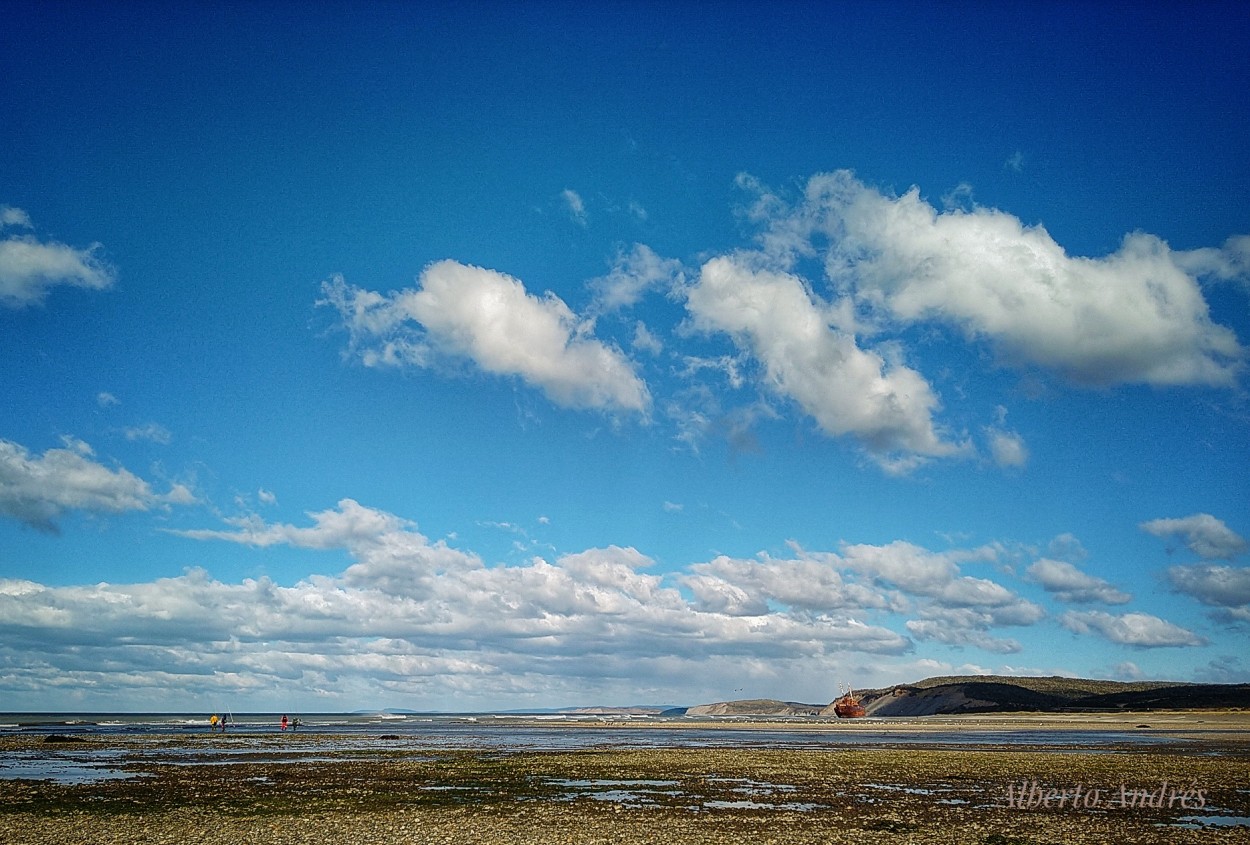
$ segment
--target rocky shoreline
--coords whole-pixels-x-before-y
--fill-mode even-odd
[[[3,737],[0,752],[11,755],[88,754],[107,759],[115,777],[77,782],[24,779],[0,781],[0,840],[15,845],[122,843],[495,843],[860,843],[886,836],[891,843],[986,843],[1099,842],[1184,843],[1245,842],[1250,814],[1250,745],[1241,731],[1220,736],[1078,753],[1041,748],[925,747],[806,749],[679,747],[638,749],[600,747],[573,751],[458,749],[381,741],[337,748],[338,737],[303,735],[297,751],[286,737],[252,737],[229,744],[201,737],[112,737],[52,748],[36,737]]]

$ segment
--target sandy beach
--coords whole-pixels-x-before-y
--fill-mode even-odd
[[[863,843],[1011,843],[1090,842],[1191,843],[1246,842],[1250,834],[1250,720],[1245,713],[1009,715],[846,723],[804,723],[803,730],[896,731],[900,745],[848,743],[829,748],[687,747],[632,748],[610,742],[571,751],[424,746],[419,737],[400,743],[381,734],[353,740],[313,733],[246,735],[201,734],[92,737],[83,742],[47,743],[41,735],[0,736],[0,755],[34,762],[54,758],[106,760],[109,777],[60,780],[22,778],[0,781],[0,840],[13,845],[61,845],[65,843],[588,843]],[[923,741],[927,733],[956,727],[969,732],[1065,730],[1079,738],[1082,731],[1131,730],[1150,733],[1150,741],[1063,748],[973,742],[961,748]],[[733,729],[777,730],[777,721],[733,722]]]

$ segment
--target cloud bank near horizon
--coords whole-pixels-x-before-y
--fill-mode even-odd
[[[345,499],[331,509],[309,514],[307,526],[265,521],[253,515],[226,521],[224,528],[167,532],[192,540],[317,551],[342,550],[353,560],[344,570],[282,586],[265,577],[223,584],[201,568],[145,583],[53,587],[26,580],[0,579],[0,665],[11,694],[56,690],[85,701],[160,700],[175,688],[182,702],[261,699],[291,685],[332,705],[393,698],[431,703],[587,701],[587,690],[603,696],[720,689],[726,672],[772,690],[798,676],[814,683],[852,671],[864,684],[897,682],[899,673],[922,671],[912,655],[917,641],[936,641],[1002,656],[1020,652],[1019,644],[999,631],[1055,623],[1076,637],[1094,636],[1131,648],[1182,648],[1203,645],[1202,635],[1145,612],[1070,611],[1056,617],[1011,587],[1003,566],[1018,554],[1001,545],[935,551],[901,541],[883,545],[849,544],[836,551],[807,551],[792,543],[790,557],[717,558],[668,574],[653,573],[654,561],[633,547],[609,546],[506,566],[489,566],[476,554],[424,536],[410,520]],[[1095,576],[1039,559],[1028,577],[1081,593],[1064,600],[1116,603],[1123,597]],[[995,579],[965,571],[988,568],[1000,574]],[[929,673],[953,668],[934,662]]]

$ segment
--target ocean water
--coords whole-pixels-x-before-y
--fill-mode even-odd
[[[27,779],[75,783],[143,776],[126,764],[148,759],[183,765],[214,765],[244,761],[286,763],[347,759],[388,749],[408,753],[442,749],[473,749],[494,752],[574,750],[596,748],[789,748],[843,750],[868,747],[989,748],[1019,749],[1029,747],[1066,753],[1121,752],[1153,744],[1185,741],[1177,736],[1146,731],[957,729],[916,730],[916,720],[864,719],[851,724],[799,718],[747,725],[747,719],[694,717],[630,717],[559,714],[524,715],[474,714],[287,714],[302,721],[300,729],[280,730],[280,713],[235,713],[225,735],[211,731],[208,715],[168,713],[0,713],[0,738],[76,738],[82,742],[0,743],[0,780]],[[107,743],[109,738],[125,740],[124,745]]]
[[[340,748],[354,739],[385,740],[439,747],[557,750],[596,747],[760,747],[967,746],[1038,746],[1054,750],[1105,750],[1109,747],[1138,746],[1177,741],[1176,735],[1146,731],[994,729],[970,727],[916,731],[916,720],[864,719],[849,725],[835,721],[815,722],[808,718],[756,720],[732,717],[639,717],[572,714],[395,714],[291,713],[303,723],[284,735],[314,737]],[[0,713],[0,736],[64,734],[84,738],[123,735],[195,736],[211,733],[208,714],[150,713]],[[280,735],[280,713],[233,713],[226,734],[258,737]]]

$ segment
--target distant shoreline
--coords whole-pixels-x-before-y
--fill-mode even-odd
[[[665,716],[643,714],[566,712],[518,713],[417,713],[373,718],[357,713],[300,714],[305,723],[298,733],[310,733],[327,724],[349,724],[362,729],[373,727],[382,732],[428,723],[564,728],[629,727],[679,730],[762,729],[927,731],[1037,729],[1057,731],[1105,730],[1130,730],[1181,731],[1210,730],[1250,732],[1250,710],[1238,708],[1199,709],[1024,711],[941,714],[910,716],[868,716],[843,720],[832,716],[739,714],[733,715]],[[147,732],[192,733],[209,728],[209,718],[177,713],[48,712],[40,713],[0,713],[0,736],[27,731],[144,725]],[[233,720],[237,730],[279,729],[280,713],[238,713]]]
[[[953,726],[970,728],[980,726],[998,728],[1020,726],[1032,729],[1042,726],[1055,730],[1116,729],[1136,729],[1138,725],[1147,724],[1152,728],[1183,730],[1219,725],[1222,729],[1250,731],[1250,710],[1217,708],[1208,710],[1171,710],[1036,712],[1024,711],[946,714],[919,716],[870,716],[848,719],[834,717],[739,715],[686,717],[680,720],[651,720],[643,716],[617,720],[619,724],[652,725],[659,727],[724,727],[802,725],[818,729],[840,729],[855,730],[886,727],[892,730],[917,730],[948,729]],[[603,724],[570,721],[566,724]]]

